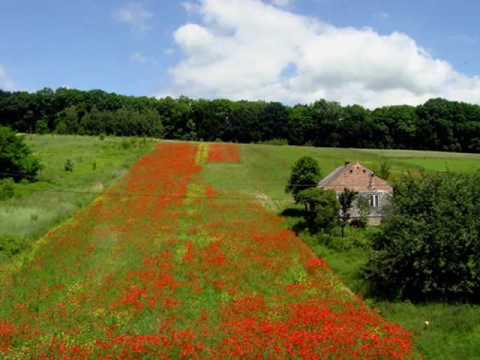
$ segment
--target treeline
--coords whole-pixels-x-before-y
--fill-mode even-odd
[[[98,90],[88,91],[61,88],[57,90],[46,89],[33,93],[0,91],[0,125],[8,126],[19,132],[98,135],[143,136],[161,137],[171,139],[238,142],[247,143],[281,140],[293,145],[307,145],[333,147],[420,149],[466,152],[480,152],[480,106],[440,99],[433,99],[420,106],[392,106],[379,108],[372,111],[359,106],[342,106],[337,103],[320,100],[308,105],[285,106],[279,102],[214,100],[194,100],[186,97],[161,99],[123,96]]]

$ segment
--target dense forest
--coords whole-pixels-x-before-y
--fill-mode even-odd
[[[239,142],[245,143],[264,142],[275,140],[295,145],[306,145],[336,147],[423,149],[464,152],[480,152],[480,106],[434,98],[419,106],[391,106],[370,110],[358,105],[342,106],[337,103],[320,100],[308,105],[286,106],[278,102],[214,100],[194,100],[186,97],[161,99],[117,95],[98,90],[86,91],[62,88],[55,90],[47,88],[34,93],[0,91],[0,125],[11,127],[18,132],[98,135],[149,136],[172,139]]]

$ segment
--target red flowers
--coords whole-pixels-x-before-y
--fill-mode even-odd
[[[307,359],[409,359],[412,355],[412,335],[400,327],[386,321],[343,288],[324,260],[317,258],[307,246],[282,224],[282,220],[243,194],[224,194],[199,176],[209,148],[203,145],[200,157],[194,144],[161,144],[156,151],[138,162],[125,179],[76,217],[75,221],[53,232],[31,265],[35,271],[28,269],[17,274],[15,280],[0,292],[0,305],[9,322],[0,322],[0,351],[19,359],[26,347],[33,348],[38,359],[158,359],[294,358]],[[210,145],[209,161],[238,163],[241,159],[238,145]],[[22,284],[22,291],[17,291],[14,284]]]
[[[16,327],[13,325],[9,323],[0,321],[0,354],[3,353],[8,352],[10,345],[12,339],[16,332]]]
[[[318,258],[314,258],[310,260],[309,260],[306,266],[307,269],[311,272],[313,272],[318,269],[318,270],[327,269],[328,267],[328,265],[326,261],[322,259]]]
[[[208,161],[211,163],[240,163],[240,149],[239,145],[230,144],[232,145],[224,144],[213,144],[209,146],[209,154]]]

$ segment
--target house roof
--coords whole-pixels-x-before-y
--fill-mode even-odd
[[[337,192],[341,192],[347,189],[358,192],[383,192],[392,193],[393,189],[386,181],[374,175],[374,172],[357,162],[356,164],[348,163],[338,168],[331,173],[319,183],[319,187]]]

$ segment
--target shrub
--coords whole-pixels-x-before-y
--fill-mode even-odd
[[[4,201],[12,198],[15,194],[14,183],[13,179],[10,178],[6,179],[0,180],[0,201]]]
[[[367,227],[368,223],[368,216],[370,212],[370,205],[367,197],[361,195],[357,197],[356,204],[357,207],[359,212],[359,218],[352,221],[351,224],[352,226],[360,228],[364,228]]]
[[[391,174],[391,165],[389,161],[385,159],[382,159],[381,163],[380,161],[380,166],[378,170],[377,175],[381,178],[387,180],[390,178]]]
[[[294,165],[292,169],[291,175],[287,185],[285,191],[292,194],[296,202],[298,203],[298,196],[300,192],[307,189],[316,187],[319,182],[321,177],[321,173],[320,168],[317,161],[310,157],[306,156],[299,159]]]
[[[74,164],[72,160],[68,159],[67,159],[64,165],[64,170],[67,172],[73,172],[74,168]]]
[[[0,170],[1,168],[0,178],[13,178],[16,182],[26,178],[30,181],[35,181],[41,168],[40,162],[33,156],[31,151],[24,141],[24,138],[16,135],[11,129],[0,126]]]
[[[353,205],[354,201],[358,195],[358,193],[345,188],[343,192],[339,196],[338,200],[340,204],[340,220],[342,232],[341,233],[343,239],[345,231],[345,228],[349,222],[351,217],[350,211]]]
[[[11,236],[6,236],[0,235],[0,254],[8,258],[17,255],[27,248],[27,241],[23,238]]]
[[[373,253],[365,270],[366,275],[374,293],[391,298],[409,299],[414,301],[437,300],[480,301],[480,189],[477,185],[480,181],[480,173],[472,175],[448,174],[424,175],[415,177],[411,175],[403,177],[396,185],[391,208],[381,231],[373,240]]]
[[[36,125],[36,130],[35,128],[36,133],[42,134],[46,134],[49,132],[48,119],[44,118],[43,118],[37,122]]]
[[[339,208],[339,205],[337,201],[335,192],[325,190],[318,188],[313,189],[308,189],[300,192],[297,197],[299,203],[303,204],[305,207],[305,220],[311,232],[315,233],[322,231],[327,233],[333,229],[337,224]]]

